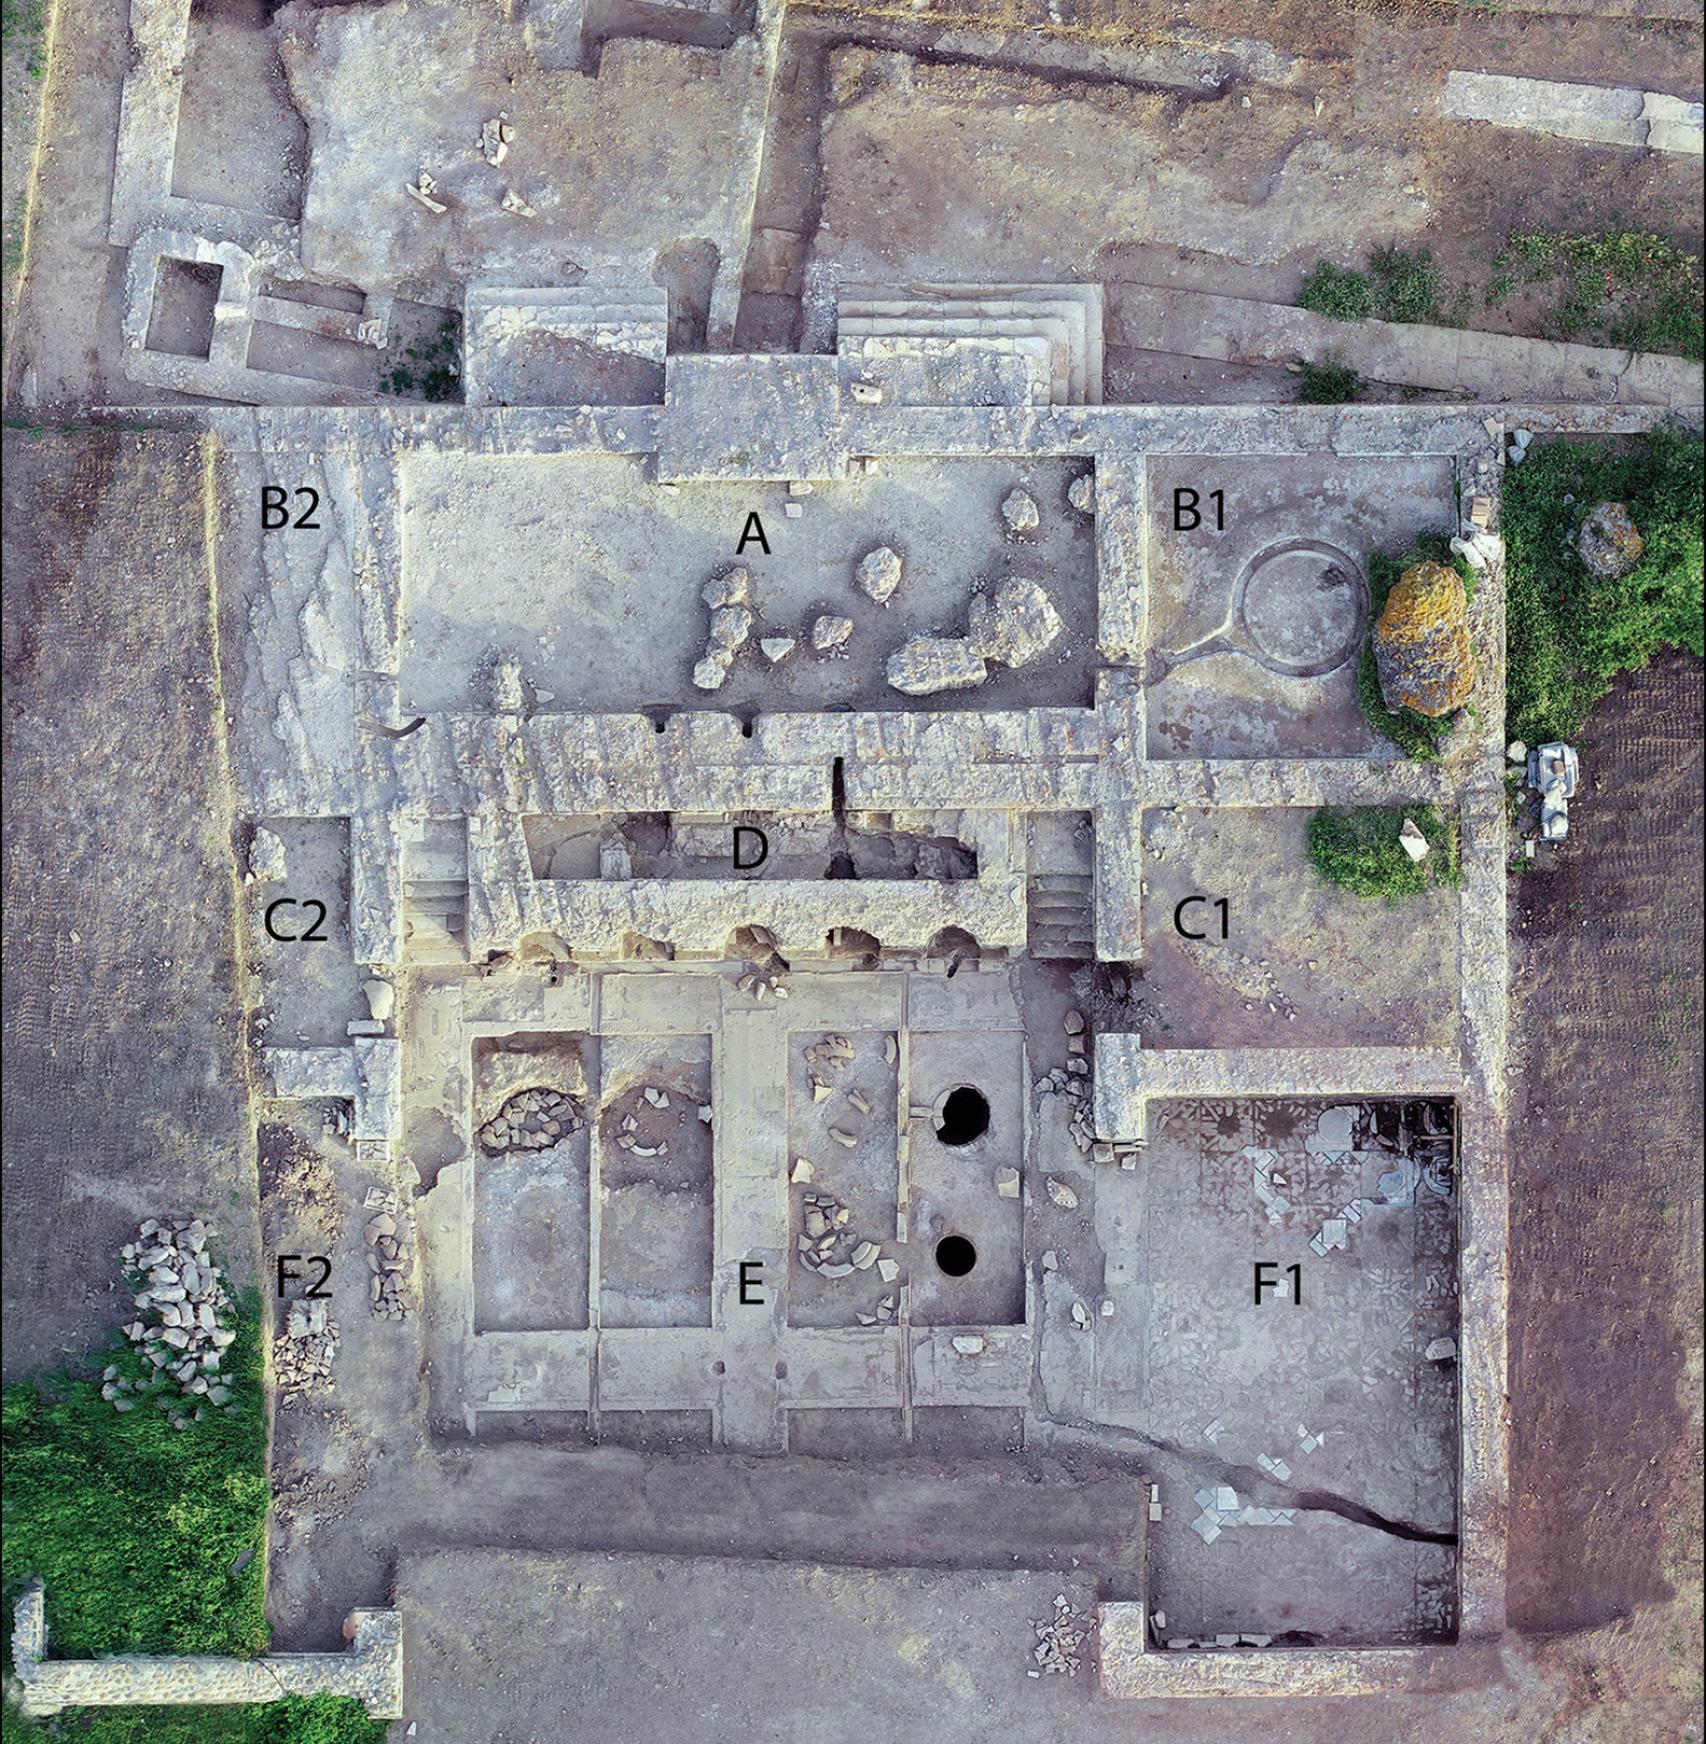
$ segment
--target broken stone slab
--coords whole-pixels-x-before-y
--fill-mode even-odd
[[[959,1355],[977,1355],[983,1353],[986,1347],[986,1340],[980,1335],[956,1335],[951,1338],[952,1349]]]
[[[1424,1359],[1430,1362],[1444,1361],[1456,1357],[1458,1348],[1455,1339],[1448,1337],[1438,1337],[1429,1342],[1424,1352]]]
[[[975,654],[1013,668],[1023,666],[1040,656],[1057,637],[1064,625],[1040,583],[1024,577],[1007,577],[998,583],[992,593],[980,594],[973,599],[968,616],[967,644]]]
[[[854,626],[851,619],[833,614],[822,614],[814,622],[810,631],[813,648],[820,653],[827,654],[842,649],[849,640]]]
[[[900,1268],[899,1263],[891,1258],[882,1257],[877,1260],[877,1267],[881,1280],[886,1283],[893,1283],[898,1276]]]
[[[405,192],[424,208],[441,215],[448,210],[447,205],[434,197],[439,185],[433,176],[424,168],[419,171],[416,184],[405,184]]]
[[[788,656],[796,646],[796,639],[788,636],[770,636],[759,639],[759,648],[767,660],[772,664],[778,663]]]
[[[790,1178],[793,1183],[809,1183],[814,1180],[815,1172],[813,1165],[809,1160],[803,1157],[795,1158]]]
[[[891,687],[907,695],[924,695],[976,687],[986,681],[988,670],[984,659],[965,639],[941,637],[914,637],[888,657],[885,670],[887,681]]]
[[[1016,1199],[1020,1196],[1021,1184],[1020,1174],[1017,1168],[1007,1166],[996,1170],[993,1177],[993,1182],[996,1194],[1003,1199]]]
[[[714,610],[749,603],[752,580],[751,572],[743,566],[736,566],[708,580],[700,592],[703,603]]]
[[[1055,1176],[1048,1176],[1046,1182],[1046,1190],[1049,1198],[1056,1206],[1066,1210],[1078,1209],[1079,1199],[1075,1190],[1063,1180]]]
[[[1040,525],[1040,512],[1034,498],[1023,489],[1015,487],[1002,502],[1001,513],[1009,533],[1016,534],[1034,532]]]
[[[1399,836],[1399,845],[1413,862],[1419,863],[1426,858],[1430,850],[1427,838],[1412,819],[1404,818]]]
[[[867,1240],[859,1243],[850,1254],[851,1263],[856,1270],[867,1270],[876,1263],[880,1253],[878,1245]]]
[[[1074,1009],[1067,1012],[1064,1017],[1063,1024],[1065,1032],[1069,1037],[1082,1035],[1086,1027],[1086,1021],[1082,1013]]]
[[[856,1148],[858,1141],[857,1135],[851,1133],[840,1127],[830,1127],[829,1132],[829,1137],[836,1142],[846,1148]]]
[[[754,616],[749,608],[739,605],[714,608],[711,615],[708,653],[721,648],[736,652],[745,645],[751,630]]]
[[[1093,472],[1086,472],[1073,479],[1068,488],[1067,496],[1069,504],[1076,510],[1088,516],[1093,516],[1095,511],[1095,485]]]
[[[375,977],[364,981],[363,990],[371,1019],[381,1023],[388,1022],[393,1015],[395,1004],[395,988],[391,982]]]
[[[728,662],[710,654],[698,660],[693,669],[692,682],[696,688],[706,691],[714,691],[721,688],[728,674]]]
[[[868,553],[859,561],[855,573],[856,584],[863,593],[875,603],[886,604],[896,591],[902,576],[902,559],[891,547],[879,546]]]

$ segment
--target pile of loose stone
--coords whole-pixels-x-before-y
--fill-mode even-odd
[[[1082,1662],[1082,1649],[1092,1627],[1089,1617],[1075,1611],[1064,1594],[1057,1594],[1054,1600],[1052,1617],[1031,1620],[1038,1639],[1031,1653],[1036,1666],[1026,1672],[1032,1678],[1046,1674],[1076,1676]]]
[[[802,1232],[796,1240],[800,1265],[825,1279],[841,1279],[876,1267],[884,1282],[892,1283],[899,1275],[899,1263],[882,1255],[879,1244],[850,1231],[851,1210],[829,1193],[805,1192],[802,1198]],[[882,1297],[873,1313],[858,1312],[858,1322],[863,1325],[893,1323],[898,1311],[897,1299],[893,1295]],[[794,1180],[802,1179],[799,1160],[795,1167]]]
[[[784,999],[789,998],[789,991],[783,980],[782,973],[773,961],[769,966],[748,968],[737,980],[736,985],[741,992],[749,993],[759,1000],[769,997]]]
[[[582,1130],[587,1124],[579,1104],[571,1096],[549,1088],[533,1088],[517,1092],[506,1099],[495,1116],[478,1129],[479,1144],[490,1155],[517,1150],[545,1149]]]
[[[647,1158],[669,1155],[669,1141],[661,1137],[651,1144],[641,1142],[639,1121],[634,1114],[622,1116],[614,1141],[618,1148],[636,1157]],[[668,1091],[654,1084],[642,1087],[641,1095],[649,1107],[661,1111],[670,1109],[672,1105]],[[709,1126],[712,1120],[712,1109],[708,1103],[698,1107],[698,1118]]]
[[[330,1322],[325,1301],[298,1299],[289,1303],[283,1326],[273,1342],[273,1369],[275,1383],[283,1399],[314,1390],[329,1389],[339,1336],[336,1326]]]
[[[401,1320],[407,1317],[408,1310],[404,1298],[404,1285],[407,1263],[404,1228],[398,1217],[396,1194],[382,1188],[369,1196],[373,1211],[364,1227],[363,1238],[370,1277],[370,1304],[375,1315],[383,1319]]]
[[[1075,1103],[1068,1130],[1079,1153],[1101,1163],[1118,1162],[1122,1168],[1134,1169],[1141,1145],[1136,1142],[1111,1143],[1096,1139],[1091,1104],[1091,1072],[1087,1026],[1082,1012],[1069,1010],[1064,1019],[1068,1056],[1066,1068],[1055,1067],[1034,1082],[1034,1093],[1040,1098],[1063,1094]]]
[[[212,1228],[199,1218],[147,1219],[139,1226],[137,1238],[119,1251],[139,1316],[124,1326],[125,1335],[157,1373],[141,1383],[123,1376],[116,1364],[105,1369],[101,1395],[122,1413],[134,1408],[141,1395],[155,1396],[162,1408],[176,1411],[174,1426],[183,1427],[190,1421],[163,1382],[176,1383],[175,1393],[195,1402],[194,1421],[205,1416],[201,1405],[224,1406],[230,1395],[219,1374],[224,1352],[236,1339],[235,1331],[223,1323],[232,1303],[222,1283],[223,1270],[213,1262],[206,1245]]]

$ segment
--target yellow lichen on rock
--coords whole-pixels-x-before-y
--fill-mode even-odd
[[[1457,571],[1439,562],[1426,561],[1408,567],[1392,589],[1372,636],[1380,685],[1388,710],[1410,709],[1434,718],[1464,706],[1473,687],[1473,654],[1469,631],[1467,594]]]

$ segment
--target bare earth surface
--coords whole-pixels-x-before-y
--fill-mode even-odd
[[[117,1323],[117,1250],[140,1217],[192,1209],[215,1220],[224,1264],[244,1284],[255,1275],[256,1179],[240,1055],[230,877],[218,767],[210,757],[213,701],[199,447],[192,437],[119,433],[31,434],[8,430],[5,441],[5,950],[4,1246],[7,1378],[60,1362],[102,1340]]]

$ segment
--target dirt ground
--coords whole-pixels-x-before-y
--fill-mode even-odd
[[[5,949],[4,1248],[7,1378],[58,1362],[99,1342],[117,1322],[117,1250],[139,1218],[183,1210],[207,1214],[219,1231],[220,1258],[240,1284],[255,1277],[257,1183],[242,1064],[225,791],[218,763],[208,756],[214,703],[198,443],[185,436],[8,431],[5,438]]]
[[[1510,1614],[1513,1625],[1540,1633],[1596,1626],[1668,1597],[1680,1581],[1699,1579],[1700,1516],[1701,1012],[1701,664],[1676,656],[1621,684],[1590,720],[1579,746],[1587,794],[1558,867],[1520,880],[1513,897],[1514,977],[1524,1063],[1513,1083],[1512,1325],[1513,1441]]]

